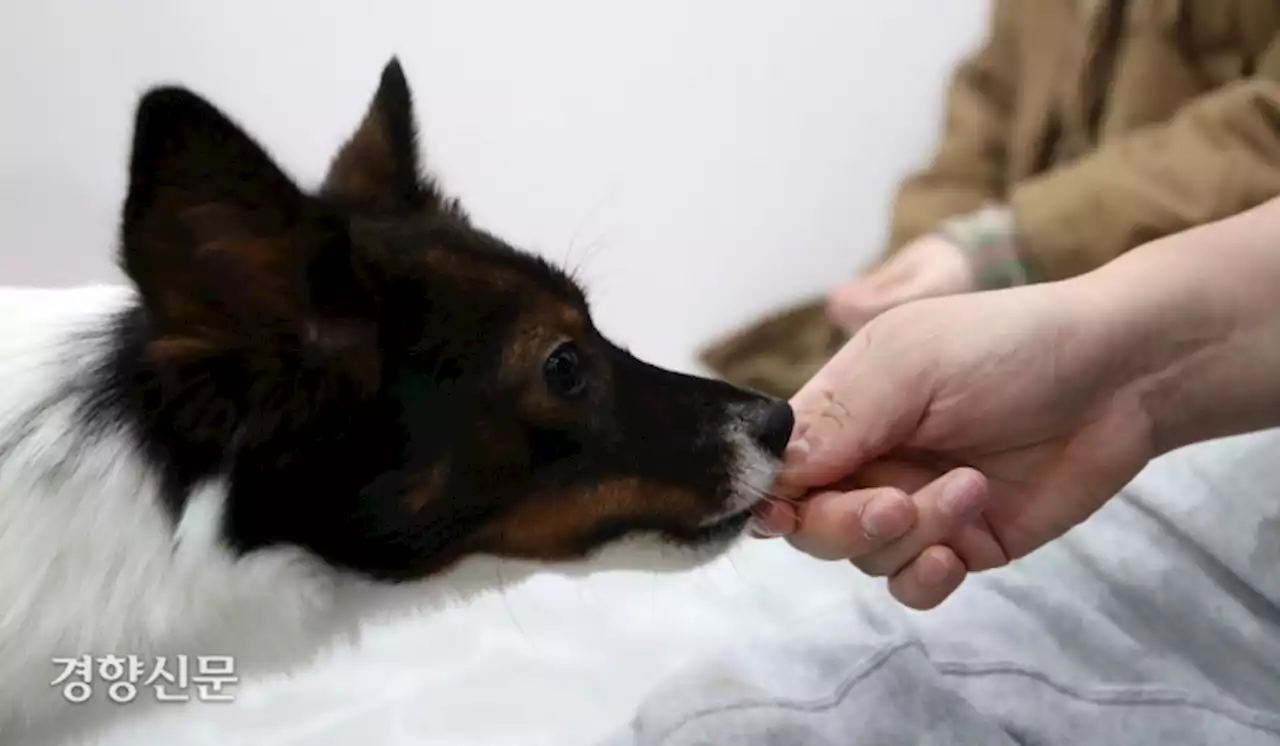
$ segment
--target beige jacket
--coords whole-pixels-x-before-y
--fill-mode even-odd
[[[1280,0],[994,0],[986,39],[956,70],[948,93],[942,134],[925,166],[904,179],[895,200],[886,255],[914,239],[965,219],[993,203],[1007,210],[1016,251],[1034,279],[1060,279],[1086,272],[1149,240],[1248,209],[1280,193]],[[826,321],[816,301],[760,322],[705,350],[704,361],[725,378],[779,395],[790,395],[840,346],[844,336]]]

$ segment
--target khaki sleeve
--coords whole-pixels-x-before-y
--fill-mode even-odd
[[[961,61],[951,78],[945,103],[945,118],[939,142],[925,167],[909,175],[899,187],[892,209],[888,254],[919,236],[935,231],[945,219],[977,210],[992,201],[1003,201],[1007,138],[1013,95],[1016,44],[1010,26],[1012,9],[1020,0],[996,0],[992,7],[986,38],[976,51]]]
[[[1102,147],[1078,161],[1019,184],[1012,191],[1009,202],[1014,214],[1019,251],[1044,280],[1064,279],[1095,269],[1126,251],[1154,239],[1244,211],[1280,194],[1280,39],[1269,46],[1254,77],[1244,79],[1190,101],[1169,121],[1134,132]]]

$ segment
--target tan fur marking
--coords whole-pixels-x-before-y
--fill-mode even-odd
[[[576,309],[553,297],[543,296],[538,299],[537,304],[520,315],[517,331],[508,342],[502,361],[503,379],[511,381],[528,376],[530,371],[536,370],[543,360],[559,343],[581,338],[585,325],[580,313]]]
[[[487,526],[478,536],[478,550],[515,558],[554,560],[571,558],[579,548],[582,537],[590,535],[600,527],[616,521],[655,518],[695,525],[706,514],[706,507],[693,491],[649,483],[637,478],[624,478],[569,490],[533,495],[499,521]]]
[[[207,339],[188,336],[169,336],[157,340],[151,343],[148,348],[151,358],[156,361],[162,361],[177,362],[209,356],[219,351],[219,347]]]

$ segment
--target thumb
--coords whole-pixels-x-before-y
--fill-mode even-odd
[[[927,393],[910,383],[915,377],[900,371],[892,355],[882,354],[871,342],[873,337],[868,328],[851,339],[791,400],[799,435],[788,448],[780,481],[785,486],[804,489],[826,486],[846,478],[864,464],[888,452],[909,437],[922,416],[928,400]]]

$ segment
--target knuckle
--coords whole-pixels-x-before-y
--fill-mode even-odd
[[[972,467],[968,466],[961,466],[954,469],[952,479],[954,485],[961,486],[965,489],[978,490],[986,488],[986,478],[983,473]]]
[[[850,518],[857,523],[849,528],[852,535],[862,537],[868,550],[878,548],[901,537],[911,530],[915,524],[916,515],[909,497],[902,490],[892,487],[879,487],[866,490],[865,498]]]

